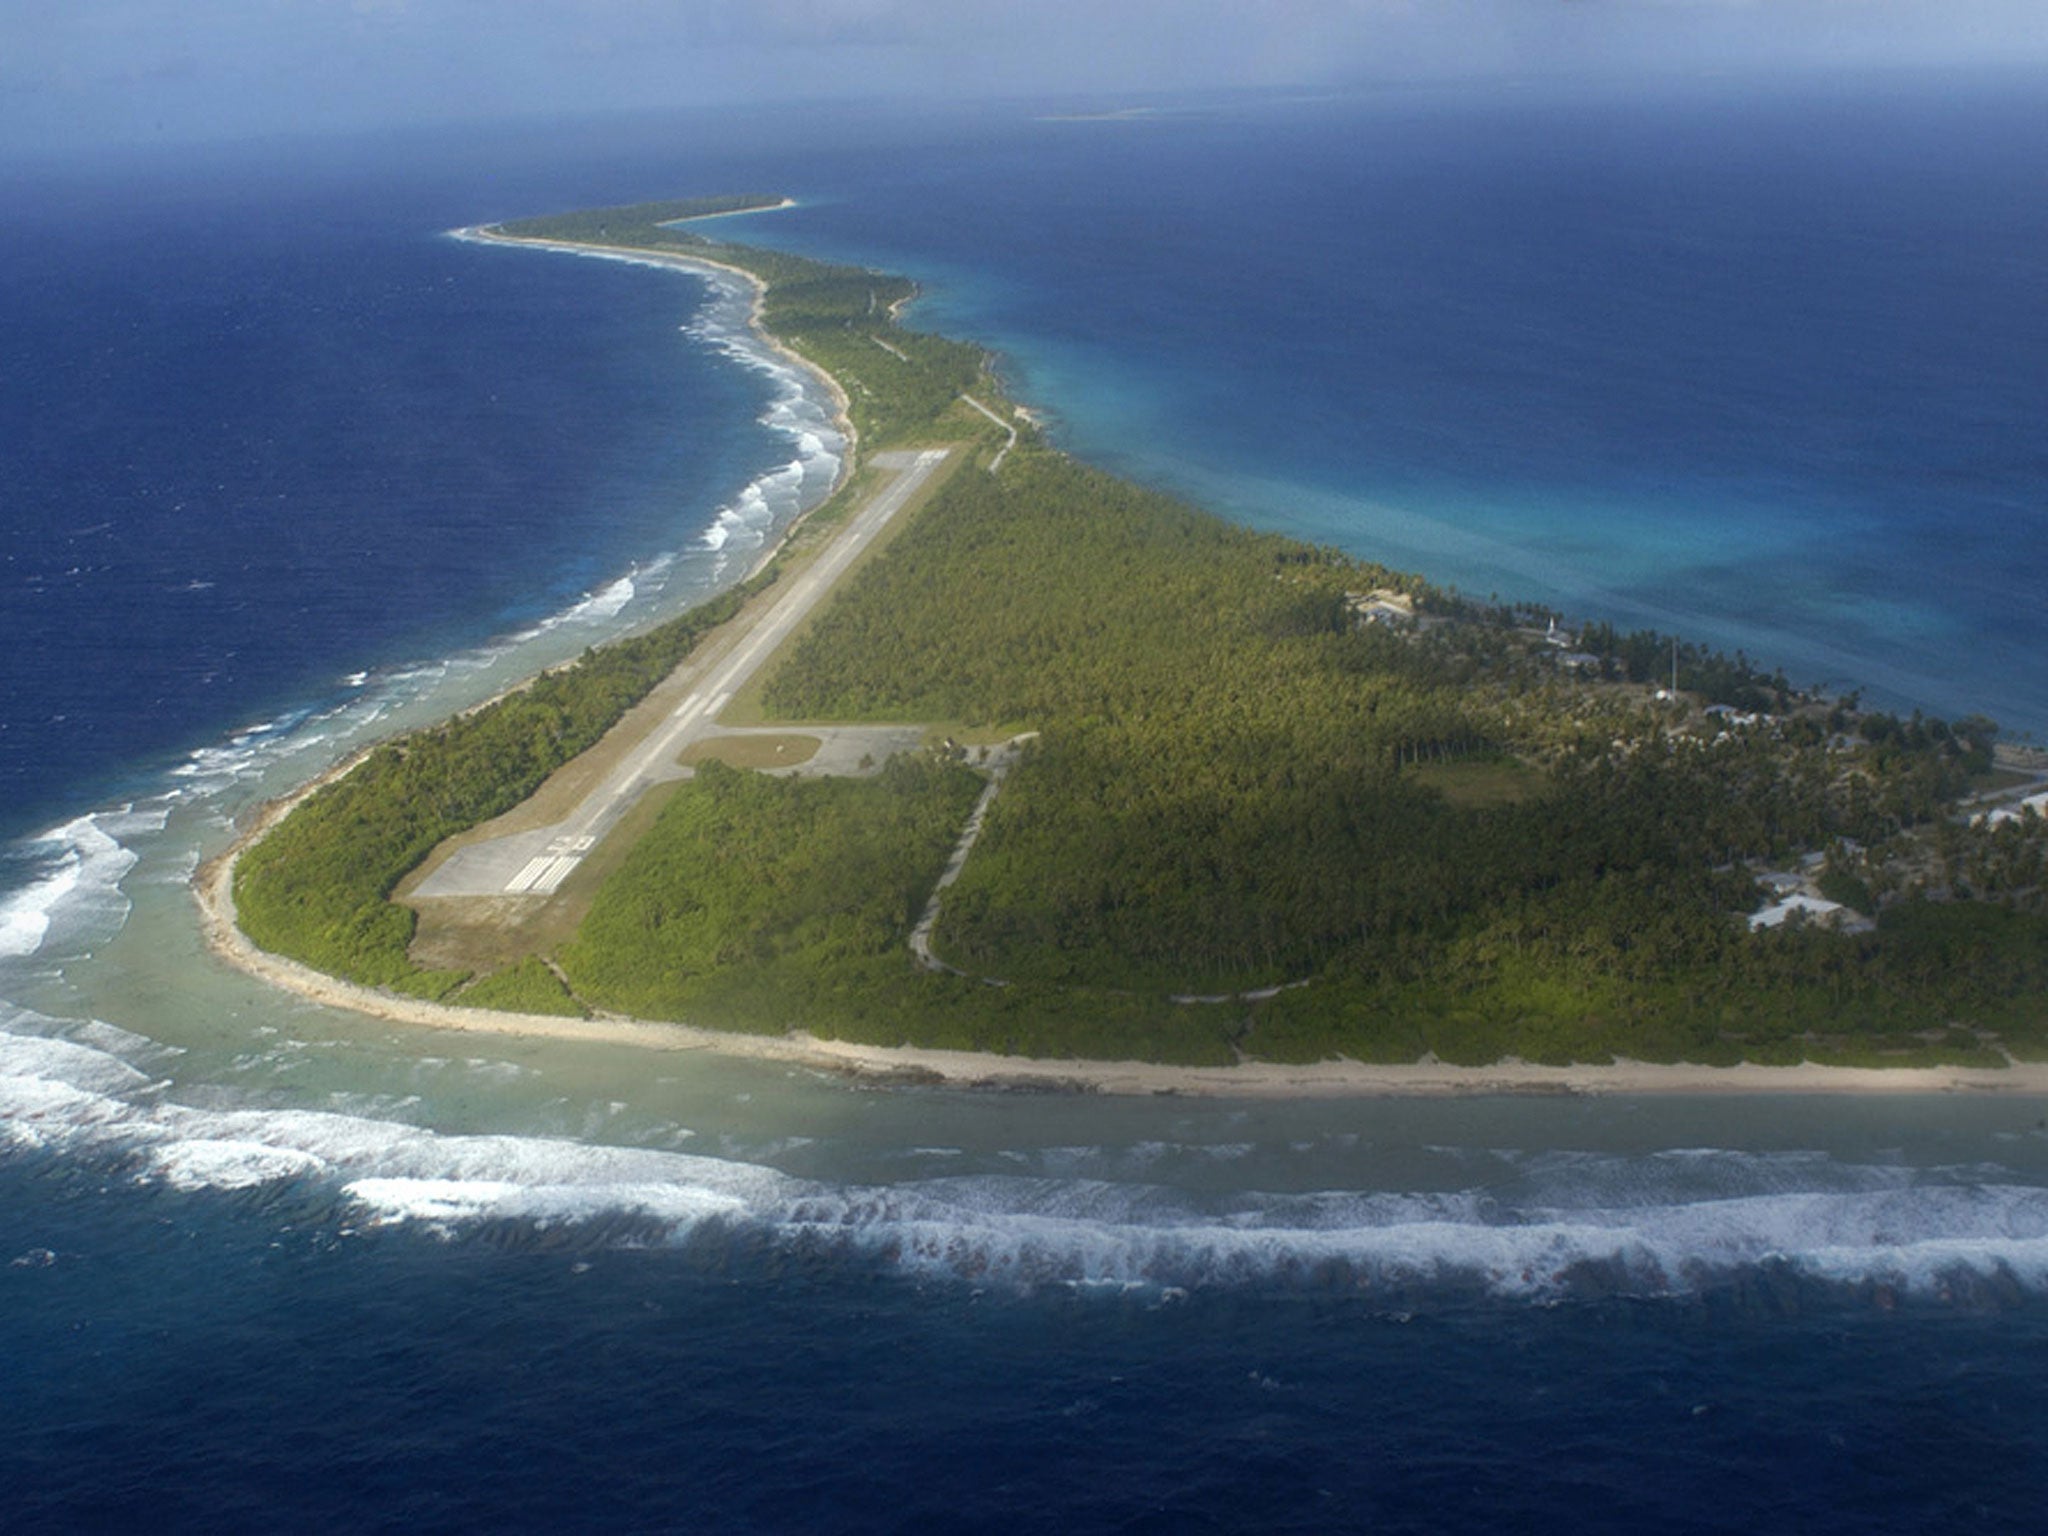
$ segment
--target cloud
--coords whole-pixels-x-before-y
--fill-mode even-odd
[[[5,0],[7,48],[0,51],[0,143],[134,132],[139,122],[187,135],[672,104],[677,101],[830,95],[946,96],[1066,92],[1109,93],[1228,86],[1326,87],[1385,80],[1775,69],[2048,57],[2048,0],[178,0]]]

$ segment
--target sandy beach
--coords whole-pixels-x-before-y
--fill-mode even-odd
[[[235,860],[301,800],[354,766],[353,758],[267,807],[224,852],[200,867],[193,880],[206,945],[218,958],[271,985],[328,1006],[422,1029],[634,1046],[664,1052],[705,1051],[796,1066],[882,1084],[987,1090],[1261,1099],[1518,1095],[1932,1094],[1937,1093],[2048,1094],[2048,1063],[2015,1063],[2005,1068],[1855,1068],[1815,1064],[1710,1066],[1619,1061],[1609,1065],[1545,1066],[1510,1059],[1479,1068],[1428,1061],[1391,1066],[1338,1059],[1308,1065],[1249,1062],[1227,1067],[1187,1067],[1131,1061],[1056,1060],[839,1042],[796,1030],[780,1037],[739,1034],[678,1023],[605,1016],[589,1019],[511,1013],[426,1002],[351,984],[255,947],[235,923],[232,888]]]

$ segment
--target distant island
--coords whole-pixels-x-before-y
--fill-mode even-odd
[[[857,450],[848,476],[745,582],[679,619],[606,647],[441,726],[382,744],[270,815],[202,878],[220,947],[277,979],[316,990],[314,972],[444,1023],[512,1015],[631,1038],[669,1022],[738,1035],[1065,1062],[1129,1061],[1311,1084],[1319,1062],[1535,1069],[1623,1062],[1935,1068],[1992,1073],[2048,1055],[2048,760],[2001,745],[1992,721],[1903,718],[1801,688],[1746,657],[1520,606],[1476,603],[1410,574],[1233,524],[1067,458],[1007,396],[982,349],[904,326],[907,279],[709,239],[691,221],[786,206],[782,197],[730,197],[606,208],[464,232],[476,238],[724,267],[756,285],[756,325],[836,392]]]

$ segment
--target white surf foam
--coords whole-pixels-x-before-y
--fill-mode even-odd
[[[120,835],[162,830],[163,816],[153,811],[138,816],[132,806],[80,817],[27,842],[25,852],[41,866],[28,883],[0,897],[0,957],[25,957],[95,924],[94,919],[111,920],[116,926],[128,907],[119,883],[136,862],[136,856],[120,839]]]
[[[566,624],[595,622],[616,617],[637,596],[637,588],[632,574],[628,573],[597,589],[543,623],[538,633]]]
[[[9,1033],[0,1036],[0,1072],[11,1078],[59,1085],[102,1096],[132,1094],[150,1084],[150,1076],[112,1052],[55,1036],[26,1036]]]
[[[9,1029],[0,1030],[0,1136],[9,1146],[92,1158],[142,1184],[180,1191],[243,1191],[292,1182],[328,1190],[338,1223],[417,1227],[454,1237],[486,1225],[589,1229],[599,1241],[686,1243],[713,1229],[809,1254],[841,1253],[921,1277],[1018,1286],[1335,1286],[1376,1292],[1445,1290],[1543,1302],[1582,1294],[1689,1295],[1773,1268],[1824,1285],[1878,1285],[1937,1298],[1963,1279],[1995,1279],[2048,1295],[2048,1191],[1992,1166],[1927,1169],[1846,1162],[1820,1154],[1678,1152],[1640,1157],[1532,1154],[1526,1171],[1460,1189],[1201,1193],[1157,1182],[1028,1172],[851,1184],[798,1178],[749,1161],[536,1136],[444,1134],[399,1121],[339,1112],[180,1104],[140,1065],[87,1039]],[[1139,1171],[1201,1150],[1154,1142],[1125,1148],[1066,1149],[1040,1166],[1095,1164]]]
[[[511,1181],[371,1178],[351,1181],[344,1191],[380,1224],[421,1223],[443,1232],[477,1222],[517,1220],[541,1227],[627,1215],[651,1219],[669,1230],[670,1237],[707,1219],[745,1217],[748,1205],[740,1197],[711,1188],[671,1182],[609,1185],[600,1188],[574,1183],[564,1185],[522,1184]]]
[[[147,1151],[150,1174],[175,1189],[190,1191],[206,1189],[238,1190],[321,1173],[325,1167],[318,1158],[295,1149],[271,1146],[261,1142],[226,1139],[176,1141]]]
[[[377,701],[362,699],[323,714],[310,707],[296,709],[236,730],[222,741],[191,751],[184,761],[168,770],[180,793],[175,797],[187,800],[210,797],[261,777],[279,762],[312,750],[330,736],[330,729],[336,720],[353,721],[382,711]]]

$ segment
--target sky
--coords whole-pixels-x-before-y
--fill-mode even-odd
[[[1238,88],[1325,90],[1442,79],[1578,79],[2048,61],[2048,0],[0,0],[0,159],[108,143],[177,142],[747,101],[1079,95],[1108,104],[1153,93]]]

